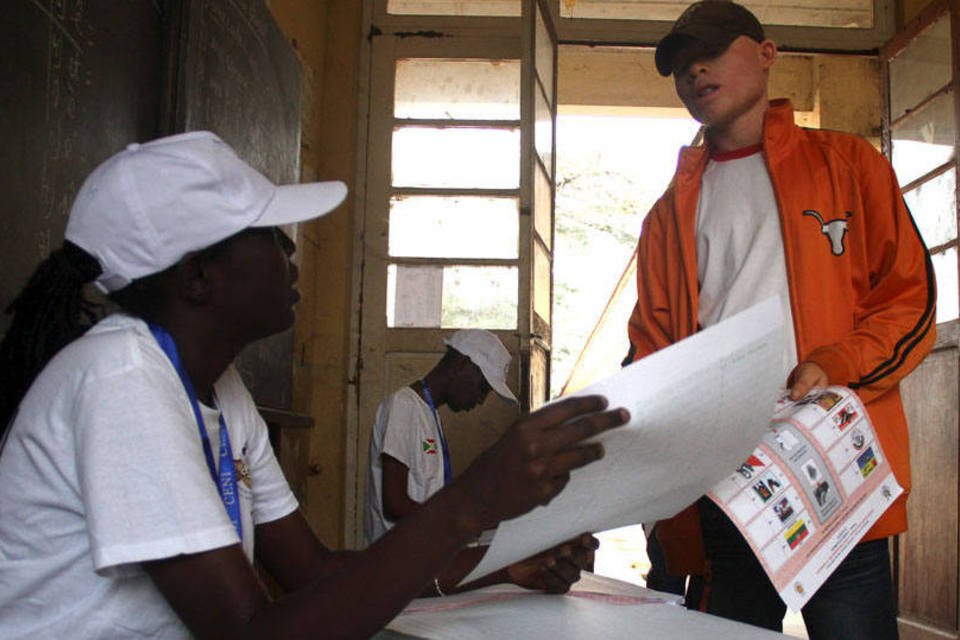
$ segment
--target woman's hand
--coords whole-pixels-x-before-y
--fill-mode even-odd
[[[548,504],[568,483],[571,472],[603,457],[602,444],[583,442],[604,431],[626,423],[630,416],[624,408],[605,412],[606,400],[599,396],[583,396],[568,399],[548,406],[519,420],[492,446],[480,455],[456,482],[473,508],[464,513],[475,520],[468,525],[477,532],[494,526],[501,521],[521,515],[537,506]]]
[[[599,542],[593,535],[585,533],[580,536],[527,559],[508,566],[505,570],[508,581],[524,588],[558,594],[566,593],[574,583],[580,579],[581,572],[592,568],[595,550],[599,547]]]

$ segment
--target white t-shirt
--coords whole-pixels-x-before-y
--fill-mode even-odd
[[[0,638],[187,638],[190,634],[139,565],[143,562],[234,545],[239,541],[208,469],[190,402],[172,365],[142,321],[118,313],[105,319],[58,354],[37,378],[22,402],[0,457]],[[231,366],[215,385],[216,397],[225,417],[236,465],[243,529],[243,548],[249,559],[253,556],[253,527],[289,514],[298,507],[270,447],[267,430],[237,372]],[[204,416],[214,453],[219,445],[218,411],[207,407]]]
[[[384,516],[382,498],[382,469],[381,454],[386,453],[408,467],[407,493],[412,500],[422,503],[444,486],[443,456],[438,424],[429,406],[413,389],[406,387],[395,392],[380,404],[371,436],[369,451],[369,470],[366,490],[364,520],[366,541],[368,545],[382,536],[394,524]]]
[[[697,216],[696,233],[698,276],[700,286],[698,321],[704,329],[775,295],[779,296],[785,322],[782,385],[797,362],[796,348],[780,221],[772,184],[759,146],[754,154],[721,160],[711,158],[703,175]]]

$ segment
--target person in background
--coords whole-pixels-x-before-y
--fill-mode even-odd
[[[661,76],[673,76],[676,92],[692,116],[705,125],[705,145],[682,150],[673,181],[645,219],[638,245],[638,300],[628,328],[635,359],[643,357],[772,296],[779,296],[786,320],[783,379],[792,399],[799,399],[814,387],[835,384],[853,388],[864,402],[898,481],[909,492],[910,481],[908,433],[897,385],[931,350],[935,335],[935,285],[930,257],[904,202],[891,166],[866,140],[851,134],[803,129],[795,125],[790,101],[768,99],[769,74],[778,52],[752,12],[726,0],[705,0],[689,5],[657,47],[654,59]],[[655,531],[673,575],[692,574],[687,590],[686,606],[779,631],[786,608],[740,533],[716,505],[704,498],[674,518],[657,524]],[[885,513],[802,610],[811,639],[877,640],[898,637],[887,538],[906,530],[905,492]]]
[[[364,517],[366,544],[372,544],[397,522],[420,507],[427,499],[452,481],[453,475],[449,448],[437,409],[445,405],[455,412],[470,411],[483,402],[491,389],[507,401],[517,402],[506,383],[506,374],[512,357],[494,333],[480,329],[462,329],[444,341],[448,349],[437,364],[422,378],[393,393],[380,404],[371,435]],[[486,549],[481,540],[473,541],[454,558],[423,595],[443,595],[497,583],[510,583],[527,588],[551,592],[566,591],[568,584],[553,573],[555,559],[574,555],[585,558],[589,564],[599,543],[592,535],[585,534],[543,554],[515,563],[479,580],[464,584],[459,583],[481,559]]]
[[[444,405],[454,412],[470,411],[482,403],[491,389],[507,401],[517,401],[505,382],[511,356],[499,339],[491,332],[480,329],[462,329],[445,341],[447,350],[438,363],[422,378],[396,391],[380,403],[371,435],[364,526],[368,545],[381,537],[390,527],[451,481],[453,476],[450,453],[438,411]]]
[[[292,326],[298,270],[291,260],[295,246],[279,227],[315,218],[333,210],[347,195],[339,182],[276,186],[239,159],[228,145],[209,132],[193,132],[130,146],[96,168],[82,186],[71,209],[63,244],[40,265],[11,307],[13,322],[0,347],[0,424],[7,426],[0,462],[0,638],[256,638],[367,637],[385,625],[480,532],[549,501],[565,487],[570,471],[602,457],[602,446],[582,441],[627,420],[625,410],[606,411],[603,397],[576,398],[522,417],[466,470],[369,548],[362,551],[332,551],[323,546],[308,526],[270,448],[266,426],[231,362],[246,345]],[[589,558],[578,549],[552,559],[551,577],[557,591],[576,580]],[[92,282],[120,308],[100,320],[82,292]],[[255,558],[288,595],[272,601],[252,567]]]

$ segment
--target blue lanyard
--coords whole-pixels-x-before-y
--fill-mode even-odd
[[[433,414],[439,435],[442,451],[444,478],[444,485],[449,484],[452,479],[452,468],[449,451],[434,402],[428,386],[426,380],[421,380],[424,397]]]
[[[208,468],[212,479],[217,488],[225,509],[237,532],[239,539],[243,539],[239,501],[236,489],[236,472],[227,427],[221,410],[219,421],[220,446],[219,451],[219,474],[215,468],[211,445],[194,388],[182,365],[174,339],[167,331],[158,325],[150,324],[149,327],[161,348],[171,361],[182,383],[190,401],[197,424]]]

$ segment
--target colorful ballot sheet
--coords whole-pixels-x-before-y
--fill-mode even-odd
[[[894,478],[866,410],[855,393],[841,386],[815,390],[800,400],[792,403],[785,395],[777,405],[771,425],[754,452],[731,474],[708,493],[741,531],[787,606],[798,611],[808,600],[903,490]]]

